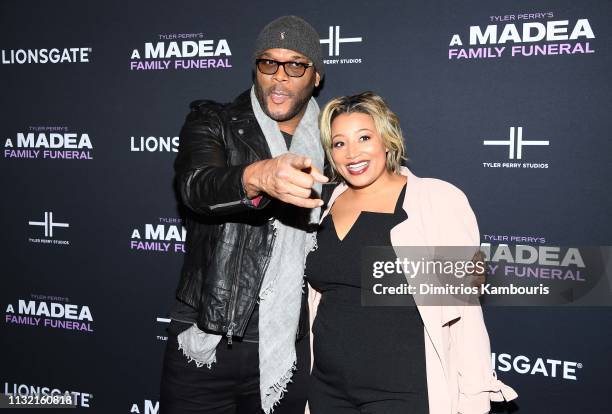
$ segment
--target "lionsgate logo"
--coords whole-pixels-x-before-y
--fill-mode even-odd
[[[156,223],[148,223],[144,225],[144,229],[135,227],[132,231],[130,243],[130,249],[140,251],[151,251],[167,253],[185,253],[185,248],[186,230],[182,225],[182,219],[178,218],[174,218],[160,217]]]
[[[28,64],[51,64],[74,63],[89,63],[92,51],[92,47],[70,47],[66,48],[51,48],[29,49],[1,49],[1,60],[3,65],[10,65],[15,64],[19,65]]]
[[[170,152],[177,153],[179,145],[179,136],[130,136],[130,152]]]
[[[18,132],[14,138],[6,138],[4,148],[4,158],[31,159],[70,160],[93,160],[93,149],[92,141],[88,133],[84,132],[70,132],[69,128],[65,126],[29,126],[25,132]]]
[[[129,412],[139,414],[158,414],[159,410],[159,401],[145,399],[143,402],[137,402],[133,403]]]
[[[546,147],[550,145],[549,139],[530,139],[524,138],[525,133],[524,128],[520,126],[516,127],[513,126],[509,128],[509,135],[507,139],[486,139],[482,141],[482,145],[488,147],[506,147],[506,158],[502,161],[496,161],[482,162],[483,168],[499,168],[522,169],[544,169],[549,168],[549,164],[545,162],[535,163],[522,161],[523,157],[527,151],[527,147],[532,147],[529,151],[537,154],[541,154],[542,150],[534,151],[533,147]]]
[[[89,408],[94,395],[88,392],[68,390],[62,390],[54,386],[11,383],[5,382],[4,385],[4,395],[19,396],[71,396],[71,405],[75,405],[78,407]]]
[[[596,53],[591,42],[596,37],[588,19],[584,18],[572,19],[563,18],[558,21],[553,11],[546,12],[530,13],[519,12],[502,16],[498,15],[488,16],[489,24],[485,26],[469,26],[467,35],[462,37],[459,33],[453,34],[449,43],[448,60],[474,60],[531,57],[537,56],[544,57],[563,55],[586,55]]]
[[[166,70],[195,70],[224,69],[232,67],[230,58],[232,54],[227,39],[207,39],[204,33],[169,33],[165,34],[158,34],[155,42],[145,42],[143,47],[139,49],[132,49],[129,66],[131,71]]]
[[[55,221],[53,211],[45,211],[43,215],[42,220],[40,219],[29,220],[28,225],[38,229],[38,231],[42,235],[38,237],[29,237],[28,240],[31,243],[57,245],[66,246],[70,245],[70,241],[57,238],[57,233],[64,231],[61,229],[66,229],[70,227],[69,223],[61,221]]]
[[[71,303],[69,298],[64,297],[36,294],[31,294],[29,299],[19,299],[14,303],[8,303],[5,309],[5,323],[9,325],[22,326],[28,326],[66,330],[90,333],[93,332],[93,317],[90,307],[86,305],[79,305]]]
[[[513,372],[518,374],[540,376],[565,380],[578,381],[578,371],[583,368],[583,364],[579,362],[561,360],[544,357],[537,357],[522,355],[513,355],[506,353],[491,353],[492,369],[503,372]]]
[[[337,26],[329,26],[328,31],[328,37],[324,39],[320,39],[320,43],[327,46],[327,53],[330,59],[325,59],[323,60],[325,64],[358,64],[363,63],[363,59],[360,57],[356,57],[350,53],[356,49],[348,45],[363,42],[363,36],[351,36],[341,37],[341,31],[343,26],[335,25]],[[346,49],[350,50],[348,55]]]

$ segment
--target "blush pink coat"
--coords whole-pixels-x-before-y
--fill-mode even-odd
[[[490,401],[510,401],[518,396],[514,390],[497,379],[491,365],[490,342],[480,306],[419,306],[418,309],[424,323],[426,369],[430,414],[481,414],[490,412]],[[464,193],[454,186],[442,180],[418,177],[402,166],[401,174],[408,178],[403,207],[409,217],[391,230],[391,239],[393,246],[480,246],[480,236],[475,216]],[[312,326],[321,294],[309,287],[310,322]],[[341,183],[334,191],[330,199],[328,208],[322,215],[321,220],[326,216],[337,197],[349,187]]]

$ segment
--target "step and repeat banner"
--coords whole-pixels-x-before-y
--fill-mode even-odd
[[[264,25],[280,15],[295,14],[306,18],[320,33],[327,73],[317,97],[320,106],[335,96],[371,90],[383,96],[401,119],[411,168],[417,175],[442,178],[465,191],[479,220],[482,243],[544,245],[612,245],[612,197],[607,185],[612,174],[611,34],[612,3],[605,1],[364,1],[252,2],[176,1],[28,1],[0,3],[0,117],[2,216],[0,306],[4,315],[0,328],[0,392],[5,394],[72,393],[80,413],[158,413],[159,382],[169,314],[184,253],[185,232],[181,218],[183,210],[173,190],[173,162],[180,144],[178,133],[192,100],[204,98],[227,102],[251,86],[254,72],[252,55],[255,37]],[[498,377],[518,391],[518,401],[494,406],[494,412],[600,413],[609,411],[612,337],[609,330],[612,313],[609,307],[484,307]],[[541,274],[543,285],[558,282]],[[524,277],[515,265],[512,277]],[[505,264],[519,260],[506,254]],[[568,271],[564,277],[581,277]]]

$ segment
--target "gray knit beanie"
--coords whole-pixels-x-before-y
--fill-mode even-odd
[[[258,35],[255,45],[255,53],[254,57],[258,58],[261,53],[267,49],[278,48],[293,50],[302,54],[310,59],[313,63],[316,70],[322,78],[324,75],[324,67],[319,36],[317,32],[310,24],[300,17],[291,15],[280,17],[267,24]]]

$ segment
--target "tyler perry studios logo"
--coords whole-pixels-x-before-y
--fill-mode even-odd
[[[156,317],[156,328],[160,329],[161,330],[159,331],[164,333],[156,335],[156,339],[160,341],[167,341],[166,329],[171,320],[170,318],[162,317]]]
[[[158,34],[156,40],[152,42],[145,42],[143,48],[131,50],[129,66],[131,71],[168,70],[197,70],[224,69],[232,67],[231,60],[232,53],[227,39],[209,39],[202,33],[169,33],[165,34]]]
[[[353,55],[355,48],[348,45],[363,42],[363,36],[341,37],[341,32],[342,26],[329,26],[328,37],[319,41],[323,45],[327,45],[327,52],[330,59],[324,59],[324,64],[358,64],[363,63],[363,59],[360,57],[356,57]],[[342,54],[341,51],[341,44],[342,46]]]
[[[45,211],[41,219],[28,220],[28,226],[38,228],[37,232],[42,236],[38,237],[29,237],[28,240],[31,243],[61,245],[65,246],[70,245],[70,241],[56,238],[56,233],[63,234],[64,229],[66,229],[70,227],[69,223],[55,220],[53,211]]]
[[[489,147],[507,147],[506,157],[503,161],[495,162],[491,161],[482,163],[484,168],[529,168],[533,169],[548,168],[548,163],[542,163],[522,162],[524,152],[527,151],[525,147],[545,147],[549,146],[549,140],[533,139],[524,139],[524,132],[523,127],[509,127],[509,139],[487,139],[483,140],[483,145]],[[541,154],[541,151],[533,151],[537,154]],[[501,151],[497,150],[501,154]]]

